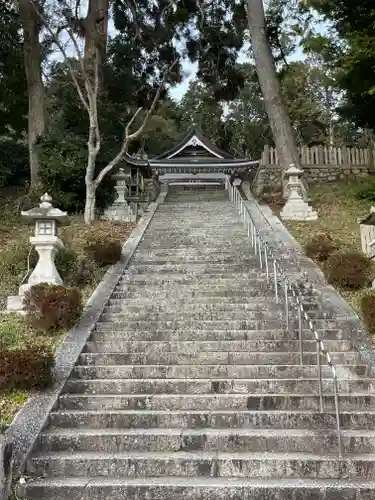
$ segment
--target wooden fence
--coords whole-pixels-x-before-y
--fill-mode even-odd
[[[299,148],[298,147],[301,157],[301,161],[302,165],[335,165],[358,166],[369,166],[374,164],[374,151],[370,148],[360,148],[315,146],[311,147],[304,146]],[[262,154],[261,163],[265,165],[279,165],[279,157],[276,148],[268,146],[266,145]]]

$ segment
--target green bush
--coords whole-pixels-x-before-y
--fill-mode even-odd
[[[363,200],[371,202],[375,201],[375,183],[373,180],[369,180],[366,184],[360,187],[356,190],[355,197],[359,200]]]
[[[27,142],[13,139],[12,137],[0,136],[0,187],[12,186],[29,179],[29,156]]]
[[[24,278],[28,265],[28,260],[30,271],[34,268],[38,259],[38,254],[28,241],[21,241],[10,245],[0,253],[0,275],[6,274],[13,277],[19,281]]]
[[[345,289],[354,290],[359,289],[367,285],[369,281],[369,273],[371,266],[371,261],[361,253],[357,252],[334,252],[326,261],[325,269],[327,278],[330,284]]]
[[[85,177],[87,162],[87,139],[70,134],[66,134],[63,136],[54,137],[52,136],[44,138],[40,145],[41,151],[41,163],[39,175],[45,189],[53,197],[55,205],[71,213],[77,213],[83,211],[85,202],[86,189],[85,182]],[[111,203],[114,197],[113,184],[108,177],[99,187],[96,196],[98,209]],[[96,174],[105,164],[99,156],[96,167]]]
[[[51,285],[43,283],[33,286],[30,290],[26,292],[24,299],[24,306],[27,313],[27,320],[30,326],[38,331],[50,332],[70,329],[76,322],[83,310],[82,299],[80,291],[76,288],[70,288],[58,285]]]
[[[310,239],[305,246],[305,252],[308,257],[318,261],[322,262],[326,261],[333,252],[337,250],[337,248],[334,244],[331,237],[328,233],[321,232],[317,234]]]
[[[361,297],[360,306],[361,311],[363,319],[369,333],[375,334],[375,292],[369,292]]]
[[[88,242],[84,249],[87,256],[91,259],[100,267],[102,267],[115,264],[120,260],[121,256],[122,246],[120,241],[116,240],[108,241],[104,241],[97,239]]]
[[[54,365],[54,355],[51,347],[41,344],[29,344],[11,349],[0,345],[0,391],[11,390],[20,390],[43,389],[49,386],[52,382],[52,372]]]
[[[65,283],[69,282],[73,279],[77,269],[78,257],[77,252],[71,247],[66,245],[59,250],[56,256],[56,267],[60,275]]]

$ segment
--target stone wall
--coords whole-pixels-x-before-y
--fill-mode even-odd
[[[370,166],[358,165],[344,166],[346,165],[303,165],[305,179],[309,185],[323,183],[348,180],[359,180],[375,173],[374,169]],[[254,179],[252,188],[254,192],[259,193],[265,189],[269,190],[271,188],[275,190],[279,190],[281,185],[281,173],[280,166],[276,165],[259,165],[257,173]]]

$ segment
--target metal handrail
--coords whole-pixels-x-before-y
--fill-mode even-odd
[[[293,305],[289,298],[291,293],[295,301],[298,323],[298,337],[299,343],[300,365],[304,365],[304,349],[303,347],[304,341],[303,333],[304,321],[313,334],[316,342],[316,350],[318,374],[319,400],[320,412],[324,413],[324,399],[322,377],[322,369],[321,356],[325,356],[328,365],[331,369],[332,375],[334,402],[337,436],[338,454],[340,458],[343,456],[342,447],[340,416],[340,409],[336,369],[328,352],[325,348],[323,343],[311,319],[304,308],[299,286],[287,277],[281,268],[279,261],[275,256],[269,245],[262,237],[237,187],[232,185],[227,176],[225,186],[228,191],[230,200],[234,203],[243,221],[249,237],[251,237],[251,244],[254,251],[254,255],[258,257],[260,269],[265,270],[267,283],[270,284],[272,278],[276,303],[280,303],[280,295],[284,295],[286,329],[289,330],[290,318],[290,305]],[[267,222],[271,225],[267,218]]]

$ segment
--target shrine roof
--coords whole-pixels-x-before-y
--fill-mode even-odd
[[[192,127],[182,140],[173,148],[166,152],[153,158],[145,159],[134,158],[129,155],[125,155],[124,159],[130,164],[141,167],[147,165],[152,168],[156,168],[160,167],[164,169],[180,167],[183,168],[194,167],[195,169],[200,167],[205,168],[209,166],[218,169],[234,167],[249,168],[257,165],[260,161],[252,161],[246,158],[234,158],[233,156],[217,147],[211,140],[207,139],[197,127]]]

